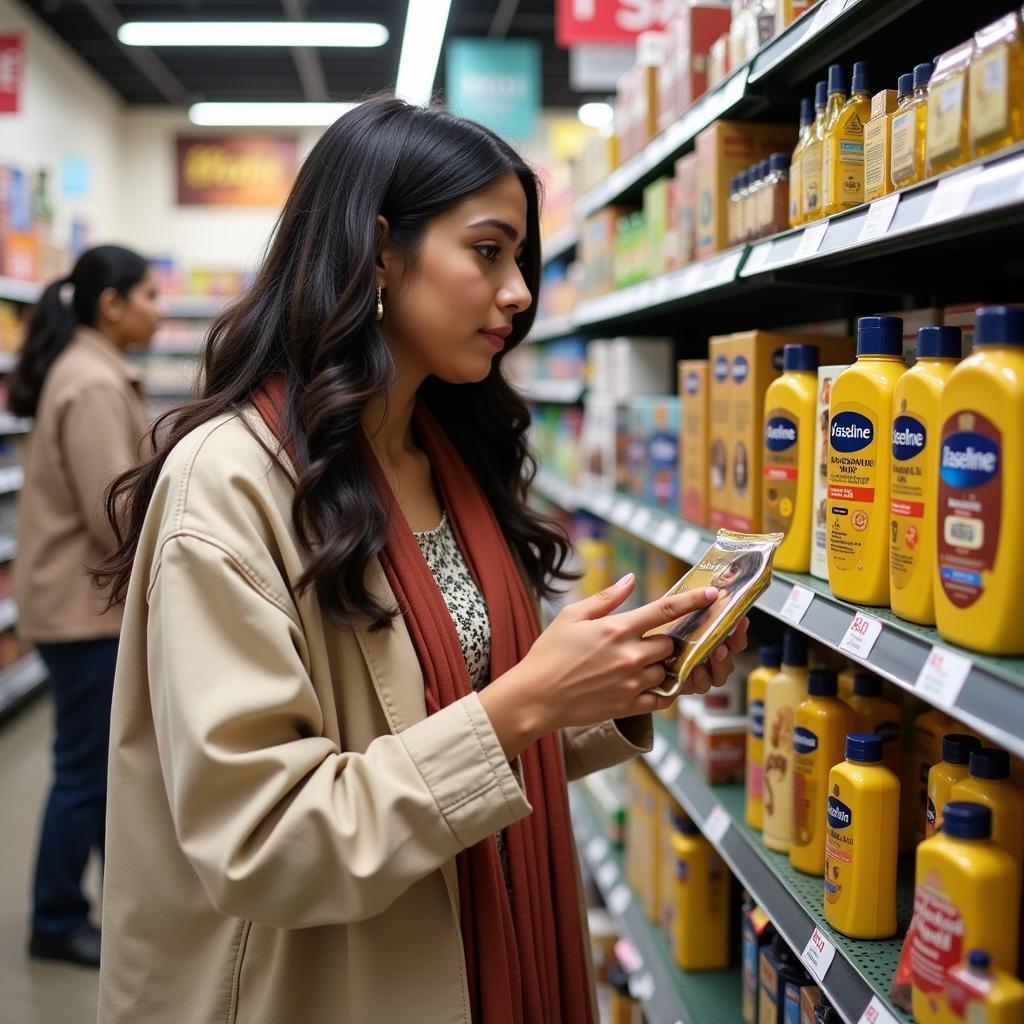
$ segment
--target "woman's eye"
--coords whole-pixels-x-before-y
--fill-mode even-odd
[[[501,250],[499,246],[484,245],[476,247],[477,252],[490,262],[496,262]]]

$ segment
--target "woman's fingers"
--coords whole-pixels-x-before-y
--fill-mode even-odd
[[[727,637],[725,643],[734,654],[745,650],[748,644],[748,637],[747,633],[749,625],[749,619],[745,615],[739,622],[729,637]]]
[[[719,597],[719,591],[714,587],[690,589],[677,594],[664,596],[642,607],[629,612],[622,612],[619,620],[624,627],[642,634],[658,627],[663,626],[693,611],[707,607]]]

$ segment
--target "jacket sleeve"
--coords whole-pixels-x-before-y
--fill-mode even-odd
[[[653,742],[653,723],[650,715],[642,715],[634,717],[605,722],[591,726],[566,729],[561,732],[567,776],[570,781],[625,761],[652,748]]]
[[[281,580],[269,581],[245,560],[208,537],[180,533],[167,540],[150,590],[148,633],[149,686],[161,766],[177,837],[214,906],[222,913],[280,928],[302,928],[353,922],[380,914],[405,890],[469,846],[526,816],[531,811],[476,694],[466,697],[398,734],[378,737],[362,752],[344,751],[322,733],[323,713],[303,660],[305,640],[294,606],[279,591]]]

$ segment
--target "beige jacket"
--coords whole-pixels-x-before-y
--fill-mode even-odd
[[[95,330],[81,326],[67,349],[54,362],[45,380],[33,429],[27,440],[24,456],[25,480],[18,507],[18,551],[14,566],[14,586],[19,615],[19,630],[26,639],[37,642],[59,642],[118,637],[121,621],[120,608],[104,613],[105,597],[94,588],[86,571],[115,550],[115,538],[104,509],[104,493],[116,476],[136,462],[148,425],[139,387],[140,376],[111,341]]]
[[[475,693],[427,718],[418,659],[402,619],[390,631],[340,631],[326,621],[314,597],[293,588],[306,562],[291,522],[292,484],[234,416],[224,416],[196,430],[173,451],[160,478],[141,539],[125,612],[112,721],[99,1021],[106,1024],[461,1024],[469,1021],[454,857],[464,848],[526,816],[531,810]],[[651,744],[650,719],[628,722],[632,743],[611,722],[568,732],[563,743],[570,778],[624,760]],[[367,582],[385,600],[394,601],[379,563],[372,563]],[[250,410],[254,428],[270,444],[270,435]]]

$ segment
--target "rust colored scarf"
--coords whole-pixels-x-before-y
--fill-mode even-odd
[[[564,766],[558,733],[547,735],[521,754],[521,778],[534,812],[506,830],[508,881],[506,885],[494,835],[460,853],[457,858],[462,928],[473,1022],[477,1024],[589,1024],[594,1020],[579,906]],[[525,657],[540,629],[516,563],[483,490],[435,419],[421,404],[414,418],[419,439],[429,459],[444,507],[470,571],[485,599],[491,624],[491,678],[497,678]],[[366,455],[379,498],[391,510],[390,531],[380,559],[416,650],[424,679],[428,715],[473,692],[455,626],[416,540],[369,446]],[[276,374],[254,398],[256,409],[297,465],[293,450],[283,435],[280,413],[284,406],[284,377]]]

